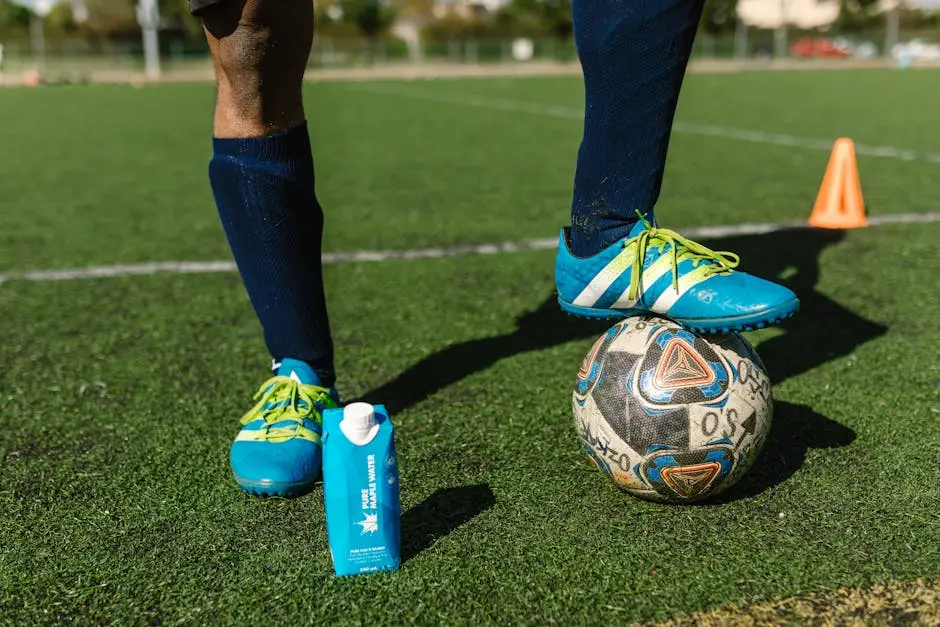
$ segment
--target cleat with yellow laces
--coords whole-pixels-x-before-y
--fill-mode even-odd
[[[298,497],[310,490],[320,475],[322,457],[321,452],[322,414],[324,409],[339,407],[336,391],[319,385],[319,378],[305,362],[285,358],[278,367],[277,374],[264,383],[255,397],[257,404],[240,420],[243,427],[230,448],[230,464],[236,481],[246,492],[260,496]]]
[[[627,237],[591,257],[581,258],[571,254],[567,229],[561,230],[555,273],[559,305],[568,313],[586,318],[615,319],[648,314],[665,316],[694,331],[709,333],[722,333],[751,330],[773,325],[793,315],[799,309],[799,300],[793,292],[784,286],[735,270],[739,263],[738,255],[722,251],[714,251],[671,230],[657,228],[641,218]]]

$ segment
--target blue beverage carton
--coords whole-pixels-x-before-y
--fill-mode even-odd
[[[328,537],[335,573],[341,576],[399,569],[400,564],[400,497],[397,455],[394,444],[394,427],[384,405],[375,406],[365,403],[354,403],[344,408],[326,410],[323,414],[323,470],[324,496]]]

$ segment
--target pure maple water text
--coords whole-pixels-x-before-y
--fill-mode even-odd
[[[385,406],[354,403],[342,409],[328,409],[323,414],[323,468],[324,496],[328,537],[335,573],[344,576],[399,569],[400,563],[400,502],[398,464],[394,441],[394,428]]]

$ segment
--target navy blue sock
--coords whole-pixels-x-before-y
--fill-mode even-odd
[[[323,288],[321,257],[323,214],[315,193],[313,158],[306,123],[287,132],[269,137],[238,139],[213,139],[214,155],[209,168],[212,187],[223,226],[244,284],[263,329],[268,350],[275,360],[290,358],[307,362],[326,387],[334,383],[333,349]]]
[[[572,207],[571,249],[578,256],[590,256],[627,235],[635,223],[637,209],[652,219],[652,212],[660,191],[672,123],[682,82],[703,6],[703,0],[573,0],[573,16],[576,44],[583,69],[586,101],[584,133],[578,156]]]

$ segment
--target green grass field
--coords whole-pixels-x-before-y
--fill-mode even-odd
[[[192,85],[152,87],[67,87],[0,92],[0,271],[10,279],[0,286],[0,623],[170,623],[591,624],[654,620],[720,607],[886,582],[940,579],[940,368],[935,351],[940,342],[940,223],[894,224],[847,232],[800,229],[708,240],[709,245],[741,253],[745,269],[791,284],[803,301],[803,313],[780,328],[750,335],[775,379],[776,421],[765,453],[753,471],[717,502],[684,508],[641,502],[619,492],[587,463],[572,428],[570,394],[580,360],[604,326],[566,318],[553,305],[552,251],[328,265],[326,277],[343,397],[387,402],[394,412],[402,472],[404,565],[398,573],[347,579],[332,576],[319,489],[298,500],[261,500],[243,495],[230,477],[227,448],[269,365],[260,332],[237,274],[165,274],[55,282],[17,280],[24,271],[158,261],[230,260],[208,186],[212,88]],[[581,86],[578,78],[311,84],[308,97],[320,197],[327,211],[326,250],[334,252],[442,247],[553,237],[566,219],[580,126]],[[862,184],[871,216],[935,212],[940,206],[936,72],[853,71],[689,76],[678,122],[825,140],[847,135],[860,144],[916,151],[907,158],[859,156]],[[828,158],[826,150],[684,132],[675,134],[658,220],[673,228],[806,220]]]

